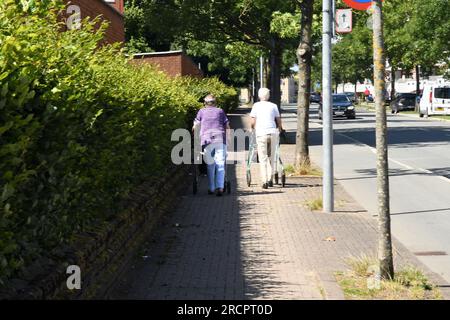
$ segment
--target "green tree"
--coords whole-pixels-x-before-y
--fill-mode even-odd
[[[148,42],[151,47],[156,50],[165,49],[176,43],[178,47],[189,50],[191,45],[198,47],[198,41],[216,45],[213,51],[216,52],[228,44],[238,43],[242,49],[243,44],[253,46],[259,50],[266,53],[270,62],[270,86],[272,90],[272,99],[275,103],[280,104],[280,81],[284,70],[283,65],[284,52],[292,40],[285,37],[285,29],[276,27],[283,23],[284,13],[295,13],[295,1],[280,2],[273,0],[262,0],[252,1],[248,0],[218,1],[201,0],[165,1],[135,0],[131,5],[137,6],[142,9],[145,21],[143,30],[139,31],[136,27],[127,30],[129,39],[136,32],[140,33]],[[241,77],[249,78],[251,68],[246,68],[240,68],[246,75],[241,73]],[[218,59],[211,54],[207,55],[216,66]],[[235,79],[237,69],[230,70]],[[230,61],[226,61],[223,66],[231,66]],[[253,61],[252,66],[256,66],[257,61]],[[236,55],[229,60],[235,61]],[[213,48],[206,44],[205,47]],[[193,52],[199,48],[193,48]],[[224,51],[229,54],[230,50]]]
[[[405,70],[421,67],[423,73],[430,73],[434,71],[436,64],[440,63],[443,71],[448,69],[448,62],[450,42],[450,22],[448,18],[448,13],[450,9],[450,2],[446,0],[434,0],[426,1],[414,0],[406,2],[398,0],[393,0],[388,2],[384,5],[386,18],[386,42],[387,56],[394,72],[398,67]],[[416,86],[419,87],[419,81]]]
[[[354,24],[352,32],[347,34],[338,35],[338,41],[333,47],[333,80],[335,84],[351,82],[355,84],[355,94],[357,82],[371,77],[373,65],[372,55],[373,57],[372,46],[371,31],[367,26],[367,21],[368,15],[364,12],[353,12],[353,20]]]
[[[255,47],[242,42],[226,43],[216,44],[204,41],[190,40],[187,46],[187,53],[192,56],[199,58],[199,61],[206,65],[203,69],[208,70],[208,74],[217,75],[223,81],[236,86],[245,86],[250,84],[255,73],[255,62],[263,51]]]

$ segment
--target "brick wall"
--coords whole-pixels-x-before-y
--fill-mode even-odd
[[[109,23],[108,29],[106,31],[104,43],[125,42],[124,19],[123,15],[120,10],[124,11],[123,10],[123,0],[116,0],[116,3],[110,5],[102,0],[65,0],[66,3],[76,5],[80,7],[82,19],[89,17],[94,18],[100,16]],[[114,5],[115,7],[111,6]]]
[[[203,73],[195,63],[188,57],[184,55],[182,57],[182,75],[191,75],[197,77],[203,77]]]
[[[20,278],[10,280],[4,286],[0,286],[0,300],[25,300],[34,299],[38,300],[83,299],[104,299],[108,294],[109,289],[116,283],[131,260],[135,258],[143,242],[151,237],[152,233],[158,226],[163,216],[172,212],[180,197],[187,188],[189,167],[170,165],[163,176],[146,182],[130,194],[128,199],[124,204],[125,210],[115,215],[113,220],[101,224],[87,233],[74,236],[73,245],[62,245],[51,252],[48,258],[38,259],[30,266],[24,270]],[[82,290],[68,290],[66,283],[67,277],[66,270],[68,265],[78,265],[81,270]]]
[[[107,2],[115,8],[120,12],[123,14],[124,12],[124,0],[106,0],[106,2]]]
[[[145,54],[141,54],[135,55],[133,62],[137,64],[142,63],[148,63],[156,66],[167,74],[172,77],[183,76],[188,76],[203,77],[203,73],[195,64],[191,59],[180,51],[174,51],[172,52],[168,52]]]

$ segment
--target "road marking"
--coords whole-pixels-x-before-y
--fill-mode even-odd
[[[441,180],[450,183],[450,179],[444,176],[442,176],[438,175],[431,171],[427,169],[417,167],[413,167],[394,159],[390,157],[388,157],[389,161],[395,163],[400,166],[412,171],[417,171],[432,175]],[[369,149],[372,153],[376,155],[377,154],[377,150],[373,147],[358,140],[347,135],[343,133],[336,132],[336,134],[344,137],[354,142],[358,145],[363,146]]]
[[[431,175],[432,175],[441,180],[450,183],[450,178],[448,178],[444,176],[437,175],[437,174],[429,170],[422,168],[417,167],[413,167],[394,159],[390,157],[388,157],[391,162],[395,163],[400,166],[412,171],[417,171]],[[343,133],[341,133],[335,130],[335,134],[338,135],[342,136],[347,139],[352,141],[358,145],[363,146],[369,149],[372,153],[376,155],[377,153],[376,148],[373,147],[347,135]],[[313,121],[316,119],[312,119],[309,121],[313,124],[317,124],[319,128],[323,128],[323,125],[321,120]],[[422,128],[418,128],[418,130],[427,132],[428,130],[429,129]],[[450,136],[450,134],[445,134],[449,136]]]

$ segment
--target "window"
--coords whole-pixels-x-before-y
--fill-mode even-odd
[[[435,88],[434,97],[434,98],[443,99],[450,99],[450,87],[442,87],[440,88]]]
[[[345,102],[349,102],[349,98],[348,100],[347,96],[341,95],[337,95],[339,96],[333,96],[333,102],[336,103]]]

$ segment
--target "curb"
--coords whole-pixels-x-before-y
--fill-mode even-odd
[[[398,113],[397,115],[405,117],[420,119],[426,119],[430,121],[434,121],[445,122],[450,122],[450,120],[446,119],[439,118],[435,118],[427,116],[425,116],[422,118],[421,118],[417,115],[408,114],[404,114]]]
[[[426,119],[430,121],[434,121],[445,122],[450,122],[450,120],[448,119],[437,118],[428,116],[426,116],[422,118],[420,118],[418,114],[406,114],[398,113],[395,115],[406,117],[418,119]],[[363,106],[358,107],[364,111],[375,112],[375,110],[376,109]]]

